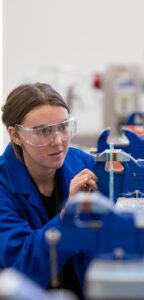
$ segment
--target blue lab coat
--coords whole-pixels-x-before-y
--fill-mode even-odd
[[[60,218],[60,214],[56,215],[53,219],[49,220],[47,213],[38,191],[27,169],[22,161],[15,156],[12,146],[9,144],[0,159],[0,268],[12,267],[16,268],[45,288],[47,287],[50,280],[50,265],[49,246],[46,240],[45,235],[46,230],[52,227],[54,227],[61,230],[62,222]],[[68,198],[69,192],[69,187],[71,179],[84,168],[88,168],[93,171],[95,170],[95,161],[94,157],[78,149],[70,147],[67,154],[63,165],[57,172],[57,176],[59,177],[61,190],[61,198],[63,202]],[[75,269],[78,273],[79,278],[81,278],[82,268],[77,247],[73,242],[74,248],[68,252],[63,248],[59,247],[58,256],[58,269],[60,270],[67,259],[74,256]]]

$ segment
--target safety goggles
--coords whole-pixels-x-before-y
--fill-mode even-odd
[[[40,147],[48,145],[54,137],[58,134],[62,140],[67,140],[65,139],[70,138],[75,135],[77,125],[76,123],[76,119],[73,117],[71,117],[59,123],[52,123],[38,126],[30,128],[28,128],[18,124],[15,125],[16,130],[20,133],[19,134],[24,141],[26,143],[33,146]]]

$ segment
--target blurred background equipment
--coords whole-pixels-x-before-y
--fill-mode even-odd
[[[127,122],[129,115],[134,112],[141,111],[140,99],[140,95],[142,92],[142,88],[144,83],[144,79],[141,71],[139,67],[135,66],[118,65],[116,66],[109,66],[104,75],[103,81],[104,99],[104,127],[110,127],[110,131],[109,142],[113,142],[115,144],[122,143],[120,139],[122,134],[122,128]]]
[[[96,148],[96,142],[100,133],[103,128],[110,128],[110,134],[108,137],[109,142],[114,140],[114,143],[127,145],[128,141],[124,134],[122,136],[122,128],[126,125],[131,114],[137,113],[137,123],[138,121],[138,112],[143,113],[144,109],[144,75],[141,67],[137,65],[122,65],[118,64],[114,65],[108,65],[102,68],[98,71],[94,71],[84,72],[73,65],[63,64],[59,64],[55,65],[48,65],[42,66],[36,70],[27,74],[23,79],[23,83],[40,81],[49,83],[57,90],[60,92],[69,106],[72,114],[76,117],[78,125],[77,128],[77,133],[71,142],[81,148]],[[6,145],[8,141],[8,137],[6,133],[4,137]],[[141,131],[142,129],[142,121],[141,123]]]
[[[127,261],[116,259],[112,261],[96,260],[92,261],[87,271],[85,281],[86,279],[86,287],[88,298],[90,300],[108,300],[106,299],[113,300],[137,300],[144,299],[144,287],[143,289],[144,283],[144,261]],[[117,249],[118,252],[122,249]]]
[[[78,300],[76,296],[69,291],[67,290],[60,290],[54,289],[47,291],[43,289],[33,281],[28,278],[24,275],[15,269],[5,269],[0,271],[0,299],[3,300]]]
[[[29,279],[24,275],[18,271],[14,269],[5,269],[0,272],[0,299],[5,300],[14,300],[12,299],[19,300],[34,300],[38,299],[45,300],[49,300],[51,299],[45,291],[39,286],[31,280]],[[59,298],[55,298],[53,299],[57,299]]]
[[[127,144],[127,138],[122,135],[122,129],[124,125],[126,125],[131,114],[141,112],[144,110],[144,77],[142,68],[137,65],[126,65],[117,64],[113,65],[109,64],[98,71],[85,72],[71,65],[63,64],[58,65],[51,65],[40,68],[26,77],[24,81],[43,81],[47,82],[56,88],[63,96],[70,108],[72,114],[74,114],[78,121],[78,127],[77,134],[73,139],[73,143],[79,146],[88,148],[95,147],[95,143],[101,130],[108,127],[111,128],[109,139],[109,141],[113,141],[118,144]]]

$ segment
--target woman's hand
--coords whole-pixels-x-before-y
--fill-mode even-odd
[[[88,169],[84,169],[74,177],[71,181],[70,185],[70,189],[69,196],[73,196],[74,195],[80,191],[94,191],[98,190],[97,182],[97,178],[95,174],[91,171]]]
[[[88,169],[84,169],[76,175],[71,181],[70,186],[69,197],[73,196],[77,193],[81,191],[94,191],[98,190],[97,181],[98,181],[96,176],[93,172]],[[65,208],[61,211],[60,217],[61,215],[61,219],[63,219],[64,218]],[[67,205],[69,201],[69,199],[66,204]]]

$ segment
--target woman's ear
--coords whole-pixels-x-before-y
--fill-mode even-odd
[[[8,128],[8,132],[11,140],[16,144],[20,146],[21,146],[22,142],[18,133],[16,129],[14,128],[16,127],[10,126]]]

